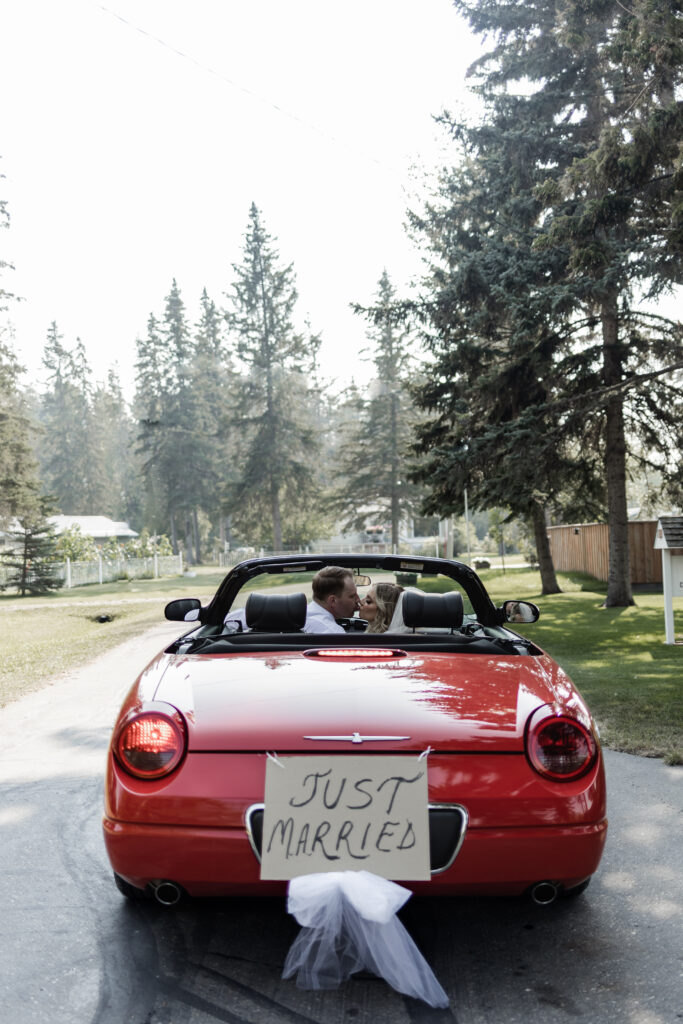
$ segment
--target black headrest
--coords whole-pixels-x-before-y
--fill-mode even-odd
[[[407,590],[403,596],[403,619],[406,626],[410,628],[427,627],[457,629],[462,625],[464,612],[462,595],[457,591],[453,591],[442,594],[426,594]]]
[[[257,593],[251,593],[248,598],[245,608],[246,624],[249,630],[263,632],[298,632],[302,630],[306,619],[307,605],[306,595],[302,593],[279,595],[268,595]]]

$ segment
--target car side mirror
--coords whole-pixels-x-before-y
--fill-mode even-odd
[[[167,620],[174,621],[186,622],[193,621],[198,621],[200,617],[201,606],[201,602],[198,598],[176,599],[165,606],[165,616]]]
[[[503,602],[502,609],[504,616],[504,621],[512,623],[531,623],[537,621],[540,615],[540,611],[536,605],[530,602],[515,600],[508,600]]]

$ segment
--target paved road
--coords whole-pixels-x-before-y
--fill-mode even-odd
[[[177,627],[167,623],[52,685],[0,711],[0,1017],[9,1024],[289,1024],[359,1022],[377,1024],[560,1024],[580,1020],[596,1024],[674,1024],[682,1019],[683,896],[681,878],[683,768],[668,768],[658,762],[607,752],[611,829],[603,864],[585,895],[544,910],[514,900],[410,901],[402,918],[452,999],[449,1010],[435,1010],[401,996],[373,977],[358,976],[337,992],[305,993],[280,978],[283,961],[298,929],[280,901],[212,901],[166,912],[154,905],[129,905],[114,888],[100,837],[102,771],[109,732],[123,694],[136,673]]]

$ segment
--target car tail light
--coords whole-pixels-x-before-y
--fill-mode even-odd
[[[168,774],[176,768],[185,753],[186,735],[184,724],[179,714],[173,715],[152,711],[138,714],[124,723],[114,745],[114,752],[119,763],[128,772],[140,778],[155,779]]]
[[[558,781],[569,781],[582,777],[592,766],[597,756],[597,743],[591,731],[576,719],[562,715],[548,715],[535,722],[532,718],[527,735],[527,755],[534,769],[544,777]]]

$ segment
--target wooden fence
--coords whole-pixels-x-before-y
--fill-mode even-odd
[[[554,566],[559,571],[578,571],[587,573],[603,581],[608,580],[609,566],[609,536],[607,524],[575,524],[577,525],[549,527],[548,531]],[[628,528],[632,583],[662,583],[662,564],[661,551],[653,549],[657,520],[628,522]]]

